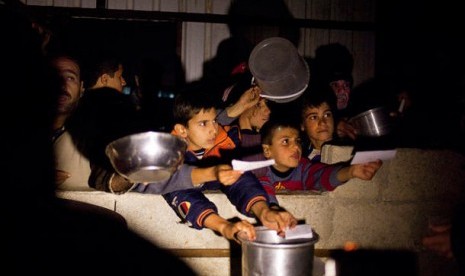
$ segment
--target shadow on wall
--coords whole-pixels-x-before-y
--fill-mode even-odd
[[[204,63],[202,79],[216,86],[218,90],[218,95],[215,95],[218,105],[222,103],[221,99],[224,89],[235,83],[238,79],[233,76],[233,72],[241,73],[247,68],[242,66],[247,64],[249,56],[255,45],[266,38],[278,36],[283,37],[298,45],[300,38],[299,28],[290,24],[281,24],[294,18],[283,0],[260,0],[256,1],[242,0],[231,1],[228,13],[231,19],[228,25],[231,36],[225,40],[221,41],[218,47],[216,56]],[[276,24],[280,21],[280,25]]]
[[[311,86],[327,85],[334,78],[339,75],[347,75],[351,77],[353,72],[354,59],[352,54],[347,47],[339,43],[331,43],[329,44],[321,45],[316,49],[314,58],[307,58],[307,62],[309,66],[311,74]]]

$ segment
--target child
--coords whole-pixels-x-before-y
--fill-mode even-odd
[[[198,229],[208,228],[220,234],[228,239],[235,240],[235,234],[240,231],[245,231],[250,239],[255,239],[255,229],[248,221],[230,222],[220,216],[214,203],[209,200],[202,192],[206,190],[220,190],[224,193],[239,212],[249,217],[256,217],[264,226],[277,231],[282,235],[287,228],[292,228],[297,224],[297,220],[288,212],[280,210],[274,210],[269,207],[266,193],[256,177],[250,172],[233,171],[230,165],[217,166],[220,164],[228,164],[230,160],[220,160],[223,156],[222,152],[234,149],[239,138],[237,128],[223,128],[217,121],[217,111],[210,97],[204,92],[210,92],[207,86],[196,84],[189,90],[178,95],[174,104],[174,120],[175,124],[172,134],[179,136],[187,141],[188,147],[185,156],[185,164],[191,165],[201,168],[216,168],[213,174],[196,174],[193,169],[191,176],[193,181],[204,183],[200,188],[181,190],[168,193],[163,195],[165,199],[179,217],[191,227]],[[258,95],[254,89],[245,91],[245,96],[240,99],[237,106],[232,106],[228,116],[237,116],[236,112],[240,113],[238,109],[244,110],[257,103]]]
[[[299,135],[299,126],[291,121],[284,119],[273,119],[267,122],[261,130],[263,151],[266,158],[275,160],[275,164],[269,167],[265,176],[260,177],[260,181],[267,192],[271,203],[279,205],[276,195],[276,190],[306,190],[331,191],[353,178],[357,178],[365,180],[371,180],[382,164],[381,160],[376,161],[363,164],[352,165],[340,164],[329,165],[318,162],[312,162],[307,158],[302,156],[302,152],[301,141]]]
[[[240,130],[240,146],[237,147],[235,153],[235,159],[247,161],[260,161],[265,160],[262,150],[259,130],[267,120],[268,122],[271,112],[271,107],[270,102],[266,99],[261,97],[256,104],[246,109],[237,117],[232,120],[225,120],[225,124],[230,125],[237,125]],[[223,96],[224,105],[228,106],[236,104],[245,91],[252,88],[257,90],[258,93],[262,93],[260,87],[251,84],[252,74],[248,71],[238,76],[239,80],[226,90],[227,93]],[[250,171],[258,177],[264,174],[265,170],[264,167]]]
[[[312,93],[305,94],[302,101],[301,116],[301,129],[306,135],[308,145],[304,149],[305,154],[311,161],[321,161],[321,150],[324,143],[333,140],[335,127],[333,112],[335,105],[335,96],[331,93],[324,93],[327,91],[312,91]]]

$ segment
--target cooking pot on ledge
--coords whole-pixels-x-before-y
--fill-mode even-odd
[[[238,238],[241,242],[242,252],[242,276],[249,276],[261,275],[272,276],[283,276],[306,275],[311,276],[313,273],[314,250],[315,244],[319,239],[318,234],[313,231],[313,238],[308,238],[288,239],[280,237],[275,230],[269,229],[263,226],[256,226],[256,240],[252,241],[248,239],[245,233],[239,231]]]

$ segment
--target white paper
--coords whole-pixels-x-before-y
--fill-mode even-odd
[[[311,226],[307,224],[300,224],[302,225],[297,225],[295,228],[287,230],[285,233],[285,239],[296,239],[309,238],[313,238],[313,232]]]
[[[266,160],[262,161],[243,161],[235,159],[233,161],[232,159],[232,164],[233,170],[246,171],[257,169],[269,166],[275,164],[275,160],[273,159]]]
[[[396,154],[396,150],[380,150],[378,151],[362,151],[356,152],[351,162],[351,164],[360,164],[375,161],[379,159],[382,160],[389,160],[394,158]]]

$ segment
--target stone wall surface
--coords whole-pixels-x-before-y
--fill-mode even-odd
[[[372,181],[351,180],[334,191],[320,194],[305,192],[282,193],[278,195],[279,202],[301,221],[310,224],[321,238],[315,245],[316,251],[342,248],[347,241],[355,242],[360,248],[420,250],[419,241],[426,230],[428,218],[432,216],[447,216],[456,203],[465,200],[465,157],[454,152],[443,150],[428,150],[400,148],[394,159],[385,162]],[[97,191],[59,191],[58,196],[82,201],[102,206],[116,211],[124,216],[128,222],[130,228],[154,243],[160,246],[189,253],[192,249],[198,256],[183,256],[202,275],[230,275],[231,258],[221,255],[222,249],[230,250],[231,243],[209,230],[195,230],[180,222],[180,220],[161,196],[132,193],[121,195],[115,195]],[[421,276],[432,276],[445,271],[451,275],[454,264],[424,253],[419,254]],[[215,192],[207,193],[207,197],[217,204],[220,214],[226,218],[246,218],[238,213],[223,194]],[[434,265],[434,269],[427,267]]]

